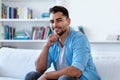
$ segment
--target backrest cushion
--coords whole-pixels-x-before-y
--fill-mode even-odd
[[[1,48],[0,51],[0,76],[4,77],[8,77],[21,78],[23,79],[28,72],[36,70],[35,69],[35,61],[39,54],[40,54],[41,50],[37,50],[23,49],[7,48]]]
[[[120,56],[118,53],[117,55],[113,54],[114,55],[97,55],[93,56],[93,60],[96,66],[98,72],[101,78],[101,80],[119,80],[120,78],[120,68],[119,70],[120,66]]]

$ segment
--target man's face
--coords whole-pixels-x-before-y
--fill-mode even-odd
[[[58,12],[56,13],[51,13],[50,16],[50,24],[52,31],[60,36],[64,34],[67,30],[67,26],[68,27],[70,22],[68,17],[67,19],[63,14],[62,12]]]

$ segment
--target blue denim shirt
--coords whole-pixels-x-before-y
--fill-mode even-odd
[[[82,76],[84,76],[89,80],[100,80],[100,78],[97,73],[96,69],[91,56],[90,46],[88,40],[85,35],[78,31],[73,30],[70,26],[70,31],[64,43],[64,45],[66,49],[66,65],[69,66],[73,66],[82,71]],[[50,67],[52,62],[53,62],[53,64],[56,71],[57,69],[57,62],[59,57],[60,49],[59,42],[57,41],[50,47],[48,55],[48,61],[47,65],[48,69]]]

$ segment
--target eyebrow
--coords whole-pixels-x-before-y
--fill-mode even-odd
[[[62,18],[58,18],[55,20],[62,20]],[[51,21],[55,21],[51,19],[50,21],[53,22]]]
[[[58,18],[55,20],[59,20],[63,18]]]

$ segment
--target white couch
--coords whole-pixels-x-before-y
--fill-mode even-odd
[[[6,48],[1,48],[0,51],[0,80],[24,80],[25,75],[30,71],[34,71],[35,70],[35,66],[34,64],[35,60],[39,54],[41,50],[36,50],[22,49]],[[99,74],[100,75],[102,80],[119,80],[120,78],[120,56],[116,55],[93,55],[93,59]]]

